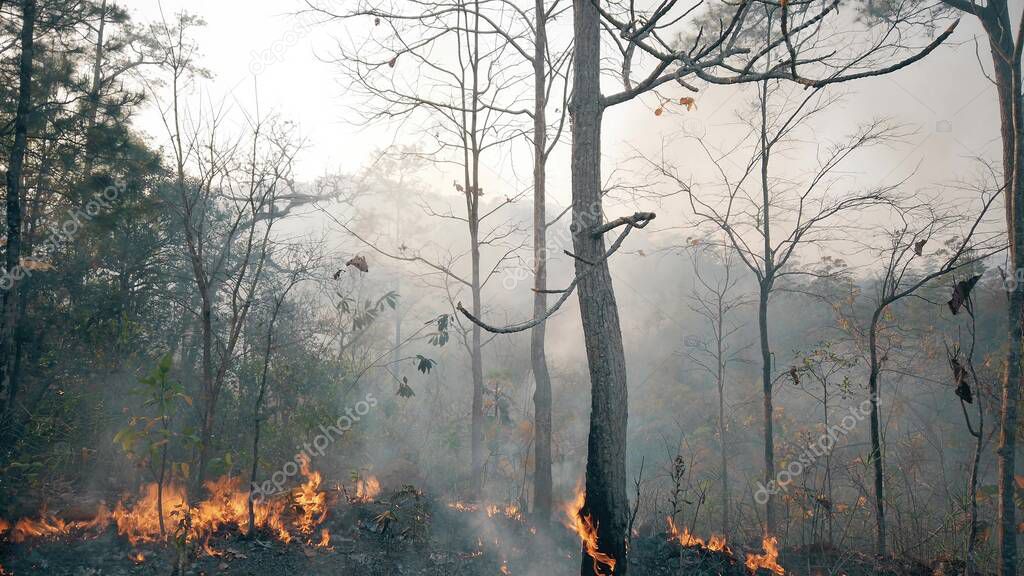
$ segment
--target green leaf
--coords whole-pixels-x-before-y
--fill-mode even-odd
[[[418,354],[415,359],[416,366],[419,371],[425,374],[429,374],[432,369],[436,364],[435,360],[430,359]]]

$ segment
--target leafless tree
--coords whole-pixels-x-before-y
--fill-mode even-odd
[[[542,318],[547,308],[547,262],[548,258],[547,229],[550,225],[546,213],[547,183],[547,161],[562,132],[566,116],[565,107],[568,83],[562,70],[568,61],[568,50],[552,54],[547,31],[548,26],[562,9],[560,0],[549,2],[535,0],[531,26],[533,49],[529,62],[533,69],[534,100],[532,113],[533,123],[531,137],[533,145],[533,196],[534,318]],[[552,511],[552,401],[551,382],[545,350],[545,323],[539,323],[531,331],[531,363],[535,381],[534,404],[534,478],[533,517],[538,526],[546,527]],[[556,123],[549,137],[548,109],[554,103],[560,106],[555,109]],[[561,93],[555,92],[559,78],[562,86]]]
[[[168,199],[182,226],[188,264],[199,302],[198,319],[201,342],[200,425],[198,460],[193,479],[197,487],[205,478],[213,447],[217,403],[251,308],[261,283],[271,248],[273,226],[296,204],[309,201],[290,194],[293,162],[299,147],[290,124],[273,117],[247,116],[247,133],[240,136],[225,135],[226,109],[190,109],[184,93],[185,87],[195,76],[195,46],[188,36],[197,20],[180,13],[173,22],[162,24],[163,73],[168,77],[169,94],[163,98],[157,86],[149,85],[169,140],[173,174],[173,188]]]
[[[258,387],[253,407],[253,430],[252,459],[250,471],[250,489],[247,500],[248,512],[248,523],[250,534],[254,534],[256,525],[255,514],[255,498],[259,457],[259,447],[263,404],[266,393],[270,362],[274,347],[275,325],[282,308],[286,303],[289,293],[305,280],[309,279],[310,275],[318,266],[320,257],[316,246],[309,249],[300,248],[295,250],[289,250],[281,270],[276,270],[274,281],[268,289],[270,301],[266,319],[266,341],[262,357],[262,363]],[[273,262],[275,254],[271,253],[267,256],[269,261]]]
[[[690,17],[701,8],[702,2],[682,6],[675,0],[663,0],[640,12],[634,3],[604,3],[591,0],[575,0],[574,96],[571,111],[573,123],[573,206],[578,275],[605,252],[602,235],[593,233],[601,217],[600,174],[600,137],[603,112],[611,106],[631,100],[655,88],[672,82],[695,92],[694,80],[724,85],[783,78],[813,88],[896,71],[923,58],[952,33],[953,25],[921,49],[913,49],[908,57],[893,62],[892,53],[902,50],[908,23],[900,20],[869,42],[827,46],[821,40],[827,16],[839,5],[835,2],[777,3],[745,0],[734,6],[723,7],[725,14],[697,27]],[[587,498],[583,513],[590,514],[599,527],[600,546],[616,559],[615,575],[627,572],[624,530],[628,509],[625,468],[626,392],[624,361],[616,304],[606,261],[600,262],[598,274],[588,273],[580,283],[580,303],[593,387],[590,443],[588,449]],[[610,95],[601,95],[601,28],[608,31],[622,57],[620,73],[624,90]],[[584,554],[581,573],[593,574],[593,561]],[[681,42],[666,41],[666,35],[681,32],[690,34]],[[633,73],[647,62],[649,66],[636,82]],[[774,519],[769,516],[766,528],[771,531]],[[770,456],[770,440],[766,444],[766,455]],[[816,220],[828,217],[825,209]],[[843,209],[851,203],[833,207]]]
[[[822,341],[807,354],[797,358],[798,363],[789,369],[789,377],[796,386],[822,405],[822,427],[827,433],[832,425],[830,421],[832,405],[836,392],[842,397],[850,396],[850,386],[848,371],[855,365],[856,361],[838,349],[829,341]],[[819,510],[824,510],[826,518],[825,529],[828,546],[832,546],[834,542],[834,517],[835,503],[833,487],[833,474],[832,449],[824,452],[824,469],[823,490],[819,489],[813,499],[814,523],[820,515]],[[816,536],[813,523],[811,529],[812,537]]]
[[[887,256],[885,269],[877,288],[878,292],[868,331],[869,363],[869,397],[871,401],[871,459],[874,471],[876,526],[876,548],[880,554],[884,554],[886,549],[885,500],[884,489],[884,455],[881,442],[879,407],[879,383],[885,356],[879,353],[879,332],[884,331],[883,320],[886,310],[900,300],[914,294],[927,283],[956,271],[990,255],[994,251],[991,245],[973,245],[977,228],[997,194],[991,194],[984,201],[977,218],[965,234],[962,241],[939,268],[911,278],[909,272],[911,263],[933,235],[940,230],[944,219],[934,219],[925,226],[915,230],[910,230],[908,220],[902,220],[904,226],[893,231],[890,236],[892,241]],[[981,254],[975,257],[964,257],[970,252],[977,254],[980,250]]]
[[[452,265],[429,260],[409,250],[404,254],[384,251],[400,260],[418,261],[470,291],[473,313],[479,317],[483,308],[482,288],[513,252],[502,248],[504,241],[519,231],[514,225],[499,225],[487,232],[481,224],[524,194],[517,191],[489,205],[485,201],[481,161],[485,155],[507,144],[522,133],[520,118],[539,117],[528,104],[527,77],[538,72],[549,81],[555,69],[545,53],[528,52],[536,14],[533,19],[513,2],[490,0],[433,0],[429,2],[395,2],[391,0],[364,0],[340,14],[317,2],[307,2],[313,11],[331,20],[360,20],[374,23],[367,41],[354,47],[339,44],[340,56],[334,60],[366,104],[359,112],[365,123],[388,121],[419,122],[432,147],[422,153],[439,162],[453,164],[463,172],[452,185],[465,199],[465,215],[429,209],[431,215],[463,223],[468,229],[470,270],[467,278],[457,274]],[[483,342],[479,326],[468,327],[473,384],[471,418],[471,492],[478,495],[483,485]],[[489,272],[484,269],[481,254],[488,247],[497,247],[501,253]],[[532,64],[529,73],[507,63],[514,56]],[[546,138],[548,128],[543,112],[539,116],[543,131],[541,150],[549,154]],[[552,14],[542,9],[540,21],[542,26]],[[550,91],[545,83],[543,94],[546,104]],[[486,187],[493,192],[498,186]]]
[[[756,119],[751,125],[746,146],[730,147],[720,154],[702,139],[695,139],[698,145],[718,171],[718,184],[725,192],[716,198],[700,193],[672,166],[656,165],[657,169],[688,194],[692,209],[701,224],[710,225],[755,277],[758,289],[758,319],[763,397],[764,455],[764,486],[771,486],[775,475],[774,417],[773,390],[777,380],[773,372],[773,354],[770,335],[770,301],[780,279],[807,272],[795,265],[799,250],[837,238],[841,219],[846,213],[889,201],[892,186],[882,184],[872,189],[835,192],[847,187],[840,169],[857,153],[869,147],[892,143],[901,137],[901,128],[883,120],[869,122],[844,139],[822,149],[817,158],[817,165],[805,176],[796,179],[776,174],[780,167],[772,164],[774,153],[780,157],[814,118],[835,102],[834,98],[814,88],[801,98],[793,99],[775,80],[759,82],[755,109]],[[765,521],[772,531],[775,523],[774,496],[769,490]],[[748,154],[733,165],[732,155]]]
[[[986,434],[985,419],[986,405],[997,401],[991,389],[983,379],[979,377],[975,362],[975,354],[977,342],[976,317],[973,309],[969,307],[966,311],[968,336],[966,350],[958,326],[956,342],[951,349],[947,343],[947,355],[953,378],[955,388],[968,432],[974,439],[974,449],[971,460],[970,473],[967,485],[968,529],[965,541],[965,555],[964,576],[971,576],[977,573],[977,546],[981,537],[981,523],[979,519],[978,501],[979,471],[982,457],[986,444],[992,439],[993,433]],[[976,406],[976,415],[973,422],[968,407],[968,402]]]
[[[824,24],[837,2],[776,3],[747,0],[723,8],[724,14],[712,12],[706,22],[699,21],[701,2],[681,7],[676,0],[663,0],[641,10],[633,3],[574,0],[574,49],[572,117],[573,233],[576,276],[544,318],[559,308],[569,293],[578,288],[592,389],[592,402],[585,503],[579,513],[598,526],[598,548],[614,560],[601,568],[584,549],[580,572],[586,576],[607,568],[617,575],[626,573],[626,530],[629,512],[625,458],[627,403],[625,362],[617,307],[607,261],[632,229],[645,226],[655,215],[640,213],[602,224],[601,127],[604,111],[671,82],[695,92],[694,80],[717,84],[735,84],[783,79],[814,88],[893,72],[922,59],[953,33],[954,24],[922,48],[912,48],[902,44],[914,23],[899,19],[875,38],[861,43],[845,41],[839,48],[817,41],[826,35]],[[622,91],[604,96],[601,92],[602,57],[602,30],[606,31],[622,59],[615,73],[622,79]],[[605,249],[604,233],[625,225],[625,229],[610,248]],[[496,331],[514,331],[532,328],[536,320],[507,327],[487,326]],[[910,51],[907,57],[893,62],[893,52]],[[634,72],[643,66],[649,69],[634,81]],[[683,33],[681,41],[665,39]]]
[[[843,324],[866,346],[865,356],[868,366],[868,386],[870,405],[871,447],[870,459],[873,471],[876,552],[881,555],[886,553],[887,545],[884,449],[879,408],[880,402],[880,384],[891,345],[891,333],[899,330],[898,323],[892,321],[892,307],[905,298],[912,297],[935,280],[950,275],[1004,249],[983,227],[989,208],[1000,193],[991,191],[981,191],[979,206],[972,217],[963,211],[963,201],[952,207],[935,199],[905,198],[888,206],[885,214],[879,214],[879,221],[896,222],[893,227],[875,231],[867,235],[885,239],[884,245],[868,248],[882,264],[871,302],[870,320],[865,330],[847,316]],[[958,234],[953,237],[948,251],[939,250],[940,262],[931,262],[923,269],[919,266],[941,235]]]
[[[736,265],[734,253],[729,249],[699,242],[691,252],[694,274],[694,291],[689,295],[691,309],[705,320],[712,336],[711,347],[703,339],[687,344],[687,356],[714,379],[717,391],[721,494],[721,533],[727,537],[731,534],[730,517],[730,489],[728,471],[729,446],[725,396],[728,366],[741,360],[745,346],[737,346],[731,341],[742,326],[734,322],[733,318],[738,309],[750,303],[742,296],[735,294],[739,280],[735,269]],[[706,259],[713,267],[708,271],[701,263]]]

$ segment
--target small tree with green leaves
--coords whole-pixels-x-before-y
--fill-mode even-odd
[[[170,379],[173,357],[166,353],[150,374],[140,379],[140,386],[135,393],[144,397],[143,408],[152,411],[152,415],[137,415],[130,418],[128,425],[117,433],[114,439],[131,458],[135,459],[152,474],[157,484],[157,496],[159,525],[161,536],[165,534],[163,507],[163,489],[169,467],[172,473],[176,466],[186,479],[189,472],[187,462],[174,463],[168,461],[169,449],[172,443],[178,440],[193,441],[198,439],[190,431],[175,432],[171,426],[181,402],[191,406],[193,401],[185,392],[180,382]]]

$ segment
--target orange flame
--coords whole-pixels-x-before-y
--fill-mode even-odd
[[[598,543],[598,535],[597,526],[590,515],[581,515],[586,499],[584,488],[578,487],[573,501],[565,506],[564,510],[568,519],[566,525],[578,535],[587,553],[593,560],[594,573],[600,576],[604,574],[598,565],[604,565],[608,567],[611,573],[615,571],[616,559],[608,554],[600,551]]]
[[[502,515],[509,519],[522,522],[524,518],[522,513],[518,506],[514,504],[507,504],[503,505],[491,503],[484,506],[484,511],[489,519],[498,515]],[[460,501],[454,501],[447,504],[448,508],[465,513],[472,512],[476,512],[480,510],[479,505]]]
[[[449,502],[448,507],[455,510],[459,512],[473,512],[479,509],[475,504],[469,504],[459,501],[454,502]]]
[[[328,528],[323,528],[321,531],[321,540],[315,545],[319,548],[328,548],[330,545],[330,534]]]
[[[381,491],[381,485],[377,478],[371,475],[364,479],[360,478],[356,483],[356,495],[353,501],[361,503],[369,503],[374,501]]]
[[[311,471],[309,467],[309,458],[302,454],[298,457],[301,465],[301,474],[308,479],[294,491],[293,496],[295,503],[302,511],[302,515],[296,519],[295,526],[303,534],[311,534],[316,526],[323,522],[327,514],[326,493],[319,490],[322,479],[319,471]]]
[[[208,536],[225,526],[235,526],[244,533],[248,533],[248,492],[243,489],[241,478],[223,476],[218,479],[206,482],[205,486],[210,496],[192,509],[192,528],[191,539],[204,541],[204,548],[209,548],[205,541]],[[133,544],[160,540],[157,489],[157,484],[153,483],[144,487],[135,503],[128,507],[123,499],[112,513],[119,533],[124,536]],[[280,501],[264,500],[254,503],[255,526],[267,528],[274,532],[281,541],[288,542],[291,538],[282,519],[285,503]],[[187,494],[183,487],[175,483],[169,483],[163,487],[163,505],[165,529],[170,531],[173,522],[171,511],[187,509],[188,504]]]
[[[145,560],[145,555],[141,552],[134,552],[129,555],[129,557],[135,565],[142,564]]]
[[[209,540],[210,536],[208,533],[202,542],[202,549],[208,556],[213,557],[219,557],[223,556],[223,552],[219,551],[215,549],[211,546]]]
[[[126,505],[123,499],[117,505],[113,513],[118,533],[128,538],[129,542],[134,545],[140,542],[148,542],[155,541],[160,538],[157,495],[158,487],[155,482],[144,487],[140,491],[140,498],[130,507]],[[177,484],[171,483],[163,487],[163,511],[165,526],[169,528],[172,524],[169,512],[176,509],[184,509],[187,505],[187,498],[184,488]]]
[[[21,542],[30,537],[41,537],[54,536],[69,533],[69,526],[61,519],[49,513],[44,507],[38,520],[34,520],[29,518],[22,518],[16,522],[12,535],[13,542]]]
[[[37,519],[23,518],[13,524],[0,518],[0,535],[10,532],[10,539],[18,543],[30,538],[59,536],[77,532],[102,531],[113,522],[119,534],[127,538],[133,546],[141,542],[154,542],[161,539],[157,483],[152,483],[141,488],[133,504],[123,497],[112,512],[102,502],[92,520],[68,522],[47,511],[44,507]],[[165,532],[173,532],[175,521],[173,517],[176,511],[191,510],[192,521],[188,539],[200,543],[209,555],[220,555],[209,544],[209,537],[223,527],[234,526],[243,533],[249,533],[248,505],[249,491],[243,488],[241,478],[224,476],[203,484],[210,496],[193,508],[189,507],[186,490],[179,483],[169,482],[163,486],[162,505]],[[292,492],[292,500],[297,514],[293,524],[302,534],[311,535],[327,516],[327,494],[320,490],[321,474],[310,469],[308,460],[300,455],[301,472],[307,481]],[[264,499],[253,503],[255,527],[268,529],[282,542],[288,543],[293,538],[283,519],[287,502],[282,499]],[[329,535],[325,529],[320,537],[324,547],[329,543]]]
[[[785,574],[784,568],[776,562],[779,555],[776,537],[764,536],[762,543],[765,554],[747,554],[746,561],[746,566],[750,571],[755,572],[759,569],[767,569],[776,575],[781,576]]]
[[[100,502],[96,515],[93,520],[68,522],[48,512],[45,507],[41,511],[38,519],[22,518],[15,523],[11,536],[13,542],[21,542],[29,538],[60,536],[69,534],[75,531],[83,531],[102,530],[107,526],[110,520],[111,514],[105,503]],[[0,520],[0,535],[11,529],[10,523],[4,520]]]
[[[666,517],[671,540],[678,541],[682,547],[702,547],[712,551],[731,553],[725,537],[720,535],[712,535],[708,542],[691,534],[688,528],[684,526],[681,532],[671,516]]]
[[[518,506],[511,504],[505,506],[503,512],[506,517],[510,519],[522,522],[523,518]]]

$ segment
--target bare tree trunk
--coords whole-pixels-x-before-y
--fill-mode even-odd
[[[471,492],[475,499],[480,496],[483,486],[483,396],[484,390],[481,341],[481,329],[475,323],[472,328],[471,357],[471,362],[473,385],[472,399],[471,444],[472,471],[471,484]],[[472,307],[474,315],[481,315],[480,264],[478,231],[475,229],[471,237],[472,243]]]
[[[884,506],[884,466],[881,439],[879,407],[879,378],[880,368],[877,347],[877,324],[883,308],[876,309],[872,317],[869,333],[869,383],[871,460],[873,467],[874,500],[876,521],[875,547],[877,555],[884,556],[887,552],[886,524]]]
[[[534,61],[534,211],[534,315],[537,319],[545,314],[547,306],[546,290],[547,284],[546,199],[546,150],[547,144],[546,121],[546,21],[544,0],[535,0],[536,25]],[[534,407],[534,434],[535,452],[533,510],[534,522],[545,528],[550,520],[552,504],[552,464],[551,460],[552,428],[552,400],[551,383],[545,353],[545,322],[541,322],[531,331],[531,359],[535,382]]]
[[[6,394],[5,411],[10,412],[15,405],[19,382],[14,376],[14,370],[17,360],[17,331],[19,288],[17,278],[20,274],[22,212],[21,193],[22,172],[27,146],[27,133],[31,107],[35,24],[37,13],[35,0],[25,0],[22,4],[23,19],[21,33],[21,50],[19,66],[19,84],[18,101],[14,123],[14,141],[10,152],[6,177],[7,192],[6,203],[6,227],[7,237],[5,259],[6,280],[0,287],[4,288],[2,302],[2,315],[3,321],[0,337],[0,390]]]
[[[159,530],[162,539],[166,533],[164,517],[164,501],[163,496],[166,472],[168,444],[166,441],[161,447],[161,458],[159,467],[157,487],[157,510]],[[162,419],[164,422],[163,426],[166,435],[167,429],[166,420],[166,416]]]
[[[982,21],[989,36],[1000,109],[1000,125],[1003,147],[1004,194],[1011,269],[1007,315],[1008,344],[1006,372],[1001,401],[999,444],[997,451],[998,485],[999,492],[997,533],[1000,550],[1000,575],[1009,576],[1017,573],[1017,536],[1015,492],[1015,458],[1021,378],[1021,347],[1024,340],[1024,284],[1019,279],[1024,267],[1024,178],[1020,167],[1024,159],[1022,111],[1020,57],[1015,48],[1007,3],[997,2],[992,4]]]
[[[718,390],[718,425],[719,429],[722,503],[722,534],[728,538],[731,532],[729,511],[730,505],[730,493],[728,475],[728,466],[724,393],[725,379],[724,341],[724,313],[722,295],[718,295],[717,339],[716,354],[717,367],[716,382]]]
[[[213,369],[213,347],[212,304],[207,294],[201,294],[201,328],[202,350],[201,366],[202,390],[200,424],[199,460],[194,482],[193,493],[198,494],[198,490],[206,476],[209,459],[210,445],[212,441],[216,399]]]
[[[769,288],[762,286],[759,297],[758,319],[762,369],[763,401],[763,431],[764,453],[764,485],[770,489],[773,485],[775,473],[774,455],[773,419],[772,360],[768,328],[768,312]],[[767,490],[765,525],[766,534],[775,534],[775,503],[774,490]]]
[[[762,360],[764,461],[765,487],[771,487],[775,476],[774,453],[772,361],[768,325],[768,309],[770,296],[776,272],[773,246],[771,242],[771,200],[769,190],[769,168],[770,147],[768,140],[768,81],[766,80],[760,85],[760,163],[761,179],[763,226],[762,230],[764,267],[762,276],[759,280],[759,301],[758,318],[760,345]],[[765,534],[775,534],[776,525],[774,489],[767,492],[765,523]]]
[[[254,536],[256,528],[254,506],[254,493],[256,489],[259,452],[259,445],[261,426],[261,411],[265,395],[269,366],[273,343],[274,327],[282,304],[290,288],[290,286],[275,300],[268,326],[266,343],[264,351],[259,388],[257,396],[255,400],[253,412],[253,430],[252,463],[250,471],[250,488],[247,500],[248,512],[248,536]]]
[[[574,0],[574,88],[571,108],[572,120],[572,154],[573,242],[576,255],[575,269],[579,278],[578,295],[591,383],[592,404],[589,430],[586,478],[586,497],[581,516],[590,516],[598,532],[598,548],[615,560],[613,575],[627,574],[626,547],[628,509],[626,465],[627,390],[625,361],[618,311],[608,264],[604,258],[605,246],[603,235],[592,233],[602,218],[601,169],[601,127],[603,108],[600,92],[600,25],[598,9],[595,0]],[[584,548],[581,569],[582,576],[596,576],[597,570],[593,560]]]
[[[978,508],[977,493],[981,455],[984,449],[984,415],[980,387],[978,387],[978,428],[975,437],[976,443],[972,463],[968,494],[970,501],[970,526],[965,556],[965,573],[969,576],[976,572],[976,547],[979,537]],[[966,406],[964,406],[965,416],[966,418]],[[975,384],[977,387],[977,379],[975,378]]]
[[[473,10],[474,18],[471,31],[473,45],[470,49],[471,87],[469,140],[471,165],[466,167],[467,185],[466,191],[469,202],[469,210],[468,217],[470,229],[472,269],[471,284],[473,314],[479,318],[482,313],[481,292],[481,273],[479,228],[480,222],[479,206],[481,193],[479,175],[480,145],[478,129],[479,77],[480,51],[479,40],[480,36],[479,29],[480,8],[479,1],[475,0]],[[483,398],[484,390],[481,343],[481,328],[474,323],[472,327],[471,362],[472,366],[473,388],[471,433],[472,483],[471,492],[474,497],[480,497],[484,482],[483,435]]]

